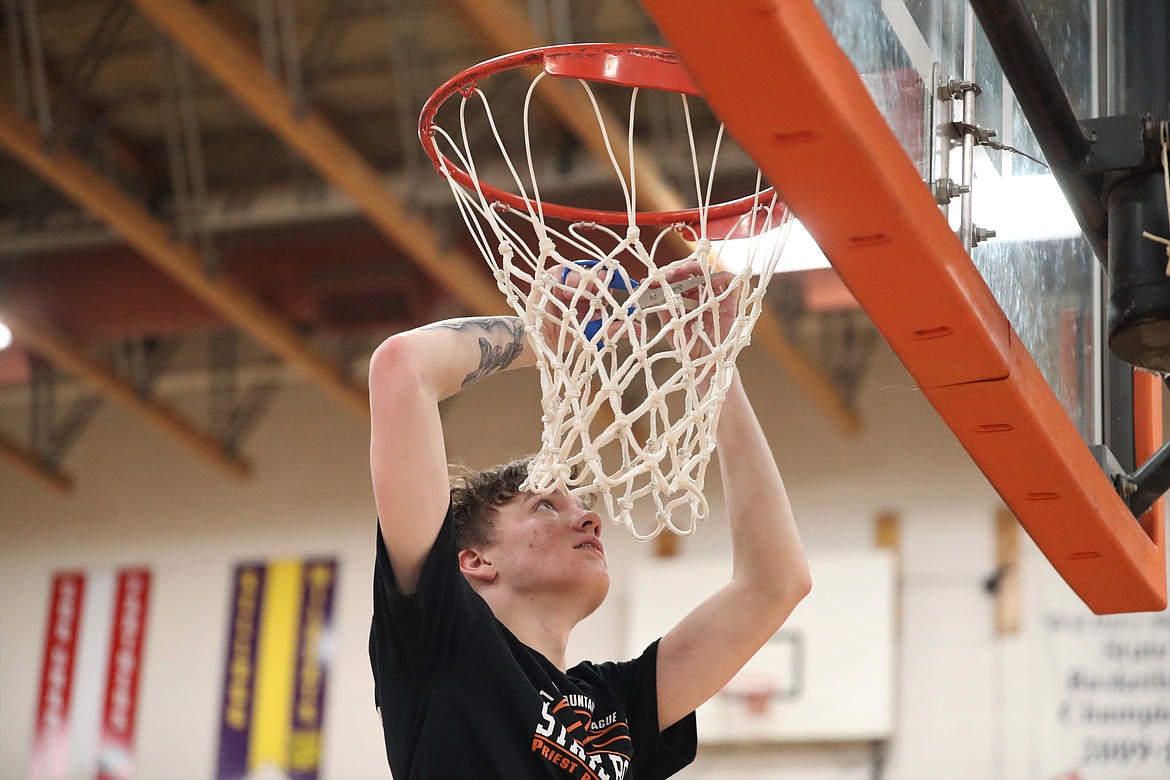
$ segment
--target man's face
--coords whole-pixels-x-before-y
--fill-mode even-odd
[[[582,597],[592,613],[608,593],[609,579],[604,548],[600,540],[602,523],[599,515],[586,507],[581,500],[557,491],[545,494],[521,493],[497,509],[493,543],[485,550],[494,560],[502,583],[520,592],[547,594],[553,589]]]

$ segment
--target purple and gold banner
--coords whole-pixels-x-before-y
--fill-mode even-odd
[[[331,643],[333,596],[338,567],[334,559],[310,559],[241,564],[235,570],[222,703],[217,780],[239,780],[251,776],[284,776],[297,780],[315,780],[319,773],[325,697]]]

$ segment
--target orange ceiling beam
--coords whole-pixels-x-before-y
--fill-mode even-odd
[[[837,45],[812,0],[723,0],[715,10],[706,0],[642,0],[733,135],[784,193],[785,200],[825,251],[838,272],[949,427],[1057,571],[1095,613],[1162,610],[1167,606],[1166,553],[1163,521],[1138,523],[1106,477],[945,219],[866,90],[856,70]]]
[[[315,110],[298,111],[282,82],[270,76],[254,50],[214,18],[210,12],[190,0],[132,0],[137,8],[171,37],[263,123],[337,188],[347,194],[376,226],[417,265],[447,289],[469,309],[480,315],[496,315],[506,311],[505,301],[480,264],[457,250],[448,249],[429,224],[389,189],[379,172]]]

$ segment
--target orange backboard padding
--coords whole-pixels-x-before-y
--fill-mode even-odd
[[[704,0],[642,0],[645,7],[691,71],[712,107],[781,193],[784,200],[822,247],[837,271],[928,398],[1049,560],[1087,605],[1098,614],[1166,608],[1166,560],[1161,520],[1144,528],[1133,517],[1099,467],[955,235],[869,95],[855,69],[833,39],[812,0],[725,0],[714,7]]]
[[[1164,609],[1166,603],[1165,576],[1160,583],[1146,578],[1145,572],[1164,572],[1165,548],[1148,536],[1107,479],[1024,346],[1018,343],[1012,350],[1016,360],[1009,380],[924,389],[925,395],[1065,581],[1098,613]]]

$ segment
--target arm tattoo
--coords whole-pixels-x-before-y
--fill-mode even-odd
[[[497,334],[501,332],[511,337],[511,342],[500,346],[485,336],[479,336],[480,362],[477,369],[466,375],[461,386],[465,388],[490,375],[507,369],[522,352],[524,347],[523,342],[524,324],[519,319],[510,317],[479,317],[445,321],[426,326],[428,328],[442,328],[462,332],[484,332],[488,334]]]

